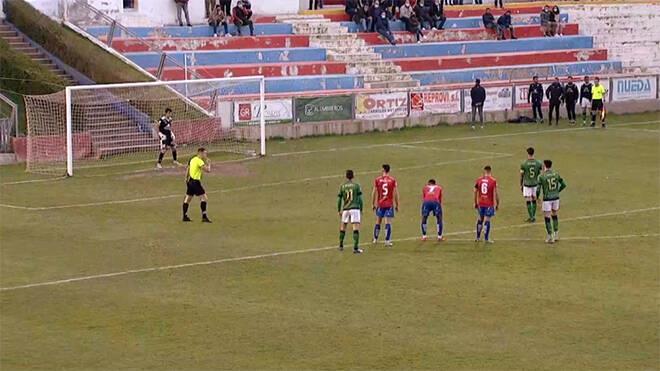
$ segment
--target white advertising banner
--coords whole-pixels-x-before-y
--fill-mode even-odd
[[[373,120],[395,118],[403,118],[408,116],[408,92],[396,92],[398,93],[378,94],[357,94],[355,97],[355,115],[357,119],[362,119]]]
[[[291,99],[278,99],[276,100],[265,100],[264,106],[264,116],[267,123],[289,122],[293,120],[292,101]],[[234,123],[243,124],[250,123],[255,124],[259,122],[261,118],[260,105],[260,100],[255,100],[253,101],[242,101],[234,102]]]
[[[486,92],[486,99],[484,105],[484,111],[498,111],[511,110],[512,106],[513,92],[512,86],[506,86],[502,87],[489,87],[485,88]],[[464,92],[465,112],[471,112],[471,102],[470,89],[466,89]]]
[[[613,101],[641,100],[656,99],[657,95],[657,81],[656,76],[645,76],[641,77],[613,78],[612,91],[612,97]]]
[[[439,90],[437,91],[429,91],[411,92],[410,96],[411,106],[410,115],[414,117],[420,116],[426,114],[437,114],[458,113],[461,109],[461,90]]]

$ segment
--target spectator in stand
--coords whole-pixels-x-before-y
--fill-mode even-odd
[[[502,8],[503,8],[503,0],[494,0],[494,7],[497,8],[498,6],[498,1],[499,3],[499,7]]]
[[[582,109],[583,126],[586,126],[587,115],[587,111],[591,109],[592,103],[592,85],[590,82],[589,76],[584,76],[584,82],[580,88],[580,105]]]
[[[550,9],[548,12],[548,31],[547,36],[552,37],[556,36],[557,30],[557,21],[556,14]]]
[[[484,88],[480,84],[480,79],[475,79],[475,86],[471,88],[470,94],[471,98],[471,102],[472,120],[471,128],[474,129],[476,128],[476,114],[479,114],[481,128],[484,129],[483,112],[483,108],[486,98],[486,92]]]
[[[482,20],[485,28],[491,30],[495,31],[499,39],[499,36],[500,32],[494,17],[492,13],[491,12],[490,8],[486,8],[485,12],[482,16]]]
[[[237,29],[237,35],[242,36],[241,26],[248,26],[250,31],[250,35],[254,37],[254,25],[251,19],[252,16],[251,5],[250,3],[244,0],[239,0],[239,1],[233,10],[233,16],[234,24]]]
[[[309,10],[315,10],[320,8],[321,10],[323,7],[323,1],[321,0],[309,0]]]
[[[560,11],[559,7],[556,5],[552,7],[551,13],[555,15],[554,16],[556,24],[556,32],[559,36],[563,36],[563,26],[561,22],[560,15]]]
[[[546,95],[549,100],[549,125],[552,125],[553,111],[556,114],[555,119],[555,125],[558,125],[559,121],[559,109],[564,97],[563,98],[564,89],[561,84],[558,77],[556,77],[554,82],[546,89]]]
[[[181,13],[183,10],[188,28],[192,26],[189,18],[188,5],[188,0],[174,0],[175,2],[177,13],[177,19],[179,23],[179,26],[183,26],[183,24],[181,16]]]
[[[369,32],[375,32],[375,23],[377,19],[380,15],[381,8],[380,7],[380,1],[378,0],[373,0],[373,2],[369,8],[368,13],[368,26]]]
[[[367,21],[365,6],[364,7],[361,0],[347,0],[345,7],[345,12],[350,16],[352,21],[361,26],[360,31],[363,32],[367,32],[368,28]]]
[[[548,5],[545,5],[543,9],[540,14],[540,18],[541,32],[542,32],[544,36],[550,36],[550,24],[549,26],[550,18],[550,9]]]
[[[414,8],[415,14],[420,22],[421,28],[423,30],[430,29],[434,27],[434,22],[431,16],[430,11],[430,6],[425,4],[424,0],[418,0]]]
[[[227,18],[223,10],[221,5],[217,4],[211,13],[208,19],[209,24],[213,29],[213,36],[216,37],[218,36],[217,29],[219,25],[222,25],[224,29],[224,36],[230,37],[231,35],[228,30]]]
[[[573,82],[572,76],[568,76],[568,82],[564,87],[563,98],[566,105],[567,114],[569,121],[569,125],[576,125],[576,114],[575,107],[576,109],[576,104],[579,98],[579,91],[577,86]]]
[[[442,0],[435,0],[431,6],[431,16],[433,20],[433,29],[443,30],[447,17],[444,14],[444,9],[443,5]]]
[[[375,29],[379,34],[389,41],[390,45],[396,45],[394,37],[390,29],[389,24],[389,20],[387,15],[387,11],[385,9],[381,9],[373,15],[377,18],[374,19]]]
[[[474,0],[474,4],[478,4],[479,5],[483,4],[483,0]]]
[[[544,94],[543,86],[538,81],[538,76],[533,76],[533,83],[529,87],[527,97],[528,104],[531,100],[531,102],[533,113],[533,117],[537,124],[542,123],[543,121],[542,105]]]
[[[388,20],[389,20],[393,19],[395,12],[395,8],[396,8],[395,4],[395,0],[381,0],[380,3],[381,8],[383,8],[386,12],[386,13]]]
[[[509,30],[511,40],[515,40],[516,38],[514,34],[514,30],[512,24],[511,12],[508,9],[504,14],[499,17],[497,21],[498,39],[505,40],[505,30]]]
[[[219,0],[219,5],[220,5],[222,10],[228,19],[229,18],[232,12],[231,11],[231,0]]]
[[[410,4],[410,0],[405,0],[404,5],[400,7],[399,13],[400,19],[404,24],[408,32],[415,34],[416,39],[418,43],[422,43],[421,42],[423,35],[420,29],[420,23],[414,12],[413,8]]]

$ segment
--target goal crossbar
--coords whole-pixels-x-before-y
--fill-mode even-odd
[[[212,90],[220,91],[223,81],[230,85],[235,85],[243,83],[259,83],[259,97],[258,101],[260,111],[259,124],[259,153],[262,157],[266,155],[266,138],[265,117],[264,113],[265,105],[265,80],[263,76],[243,76],[245,77],[222,78],[214,78],[187,80],[159,81],[102,84],[69,86],[66,87],[64,96],[65,100],[66,132],[66,174],[73,177],[74,169],[74,138],[73,107],[77,103],[73,101],[75,92],[86,90],[88,91],[103,90],[141,88],[153,88],[162,87],[166,88],[189,106],[198,112],[208,117],[212,117],[213,113],[201,106],[190,97],[174,88],[172,86],[182,86],[186,87],[193,84],[197,85],[208,83]],[[212,84],[219,84],[216,89]]]

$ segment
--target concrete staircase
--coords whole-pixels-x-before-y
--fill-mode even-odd
[[[12,25],[7,23],[3,20],[0,20],[0,37],[7,42],[12,50],[24,54],[50,71],[54,74],[59,76],[66,81],[68,85],[75,85],[78,83],[71,76],[61,69],[51,60],[38,49],[34,47],[22,36],[18,33]]]
[[[292,25],[294,34],[310,36],[310,46],[326,49],[328,61],[338,61],[347,63],[347,73],[354,75],[363,75],[365,88],[409,88],[419,86],[419,82],[415,80],[408,74],[401,72],[401,68],[393,63],[382,59],[382,55],[376,52],[361,39],[354,33],[349,33],[348,28],[338,23],[325,18],[321,15],[291,15],[277,17],[277,22],[288,23]]]

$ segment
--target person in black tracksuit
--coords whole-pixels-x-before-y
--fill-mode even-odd
[[[486,98],[486,92],[484,88],[480,84],[480,79],[475,79],[475,85],[470,91],[471,102],[472,120],[472,129],[475,129],[476,119],[476,113],[479,117],[482,130],[484,128],[483,117],[483,108]]]
[[[554,82],[546,89],[546,95],[549,100],[549,125],[552,125],[553,111],[555,112],[556,117],[555,124],[558,125],[560,116],[559,115],[559,109],[563,99],[564,90],[560,82],[558,77],[556,77]]]
[[[578,101],[579,95],[579,91],[577,86],[573,82],[572,76],[569,76],[567,84],[564,87],[563,97],[566,107],[568,117],[570,125],[575,125],[576,121],[576,114],[575,109]]]
[[[586,126],[587,114],[591,107],[592,101],[592,84],[590,83],[589,76],[584,76],[584,82],[580,88],[580,105],[582,109],[583,126]]]
[[[542,105],[544,94],[543,86],[538,81],[538,76],[533,76],[533,83],[529,86],[527,98],[528,103],[532,103],[533,117],[537,123],[541,123],[543,120],[543,115],[541,107]]]

